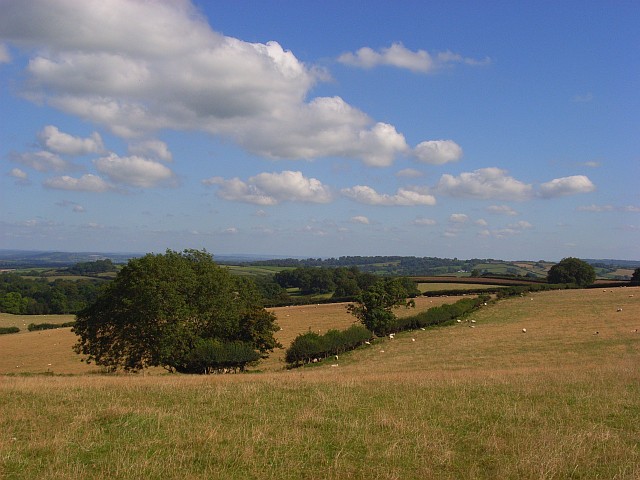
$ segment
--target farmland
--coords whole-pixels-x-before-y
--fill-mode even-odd
[[[4,376],[0,382],[0,475],[4,478],[274,478],[285,479],[308,478],[605,478],[634,479],[640,477],[640,369],[640,288],[547,291],[489,304],[458,325],[398,334],[395,340],[379,339],[373,345],[340,357],[338,368],[326,363],[286,372],[278,363],[263,366],[263,373],[218,376],[144,375]],[[327,329],[353,320],[317,306],[283,308],[277,312],[284,343],[297,329]],[[69,329],[6,335],[0,346],[5,358],[7,342],[21,343],[30,338],[45,340],[34,344],[23,355],[43,359],[42,345],[56,343]]]

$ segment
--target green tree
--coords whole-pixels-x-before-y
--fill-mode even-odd
[[[408,293],[401,279],[396,278],[389,280],[380,280],[357,296],[356,302],[348,306],[348,312],[360,320],[362,324],[377,335],[382,336],[392,331],[396,318],[392,309],[403,306],[408,308],[415,306],[415,302],[412,300],[407,301]]]
[[[278,330],[274,315],[263,308],[261,294],[249,279],[232,276],[229,271],[215,264],[211,255],[204,251],[186,250],[181,253],[169,250],[164,254],[149,254],[129,262],[107,286],[96,301],[79,313],[73,331],[80,337],[73,350],[86,356],[86,360],[113,370],[121,369],[135,371],[152,366],[161,366],[169,370],[187,373],[205,373],[229,367],[242,369],[246,363],[255,361],[255,357],[246,353],[247,345],[260,357],[266,357],[273,349],[281,347],[272,335]],[[228,365],[231,357],[243,359],[236,365]]]
[[[634,270],[634,272],[631,278],[631,284],[636,285],[640,285],[640,267],[639,267]]]
[[[548,273],[547,278],[548,283],[562,283],[573,284],[584,287],[593,284],[596,278],[595,270],[591,265],[577,258],[572,257],[568,257],[563,259],[557,264],[551,267]]]

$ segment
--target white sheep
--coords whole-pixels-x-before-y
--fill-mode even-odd
[[[522,333],[527,333],[527,329],[525,328],[523,328],[522,331]]]

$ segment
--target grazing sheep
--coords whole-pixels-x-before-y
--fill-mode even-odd
[[[523,328],[522,331],[522,333],[527,333],[527,329],[525,328]]]
[[[333,364],[330,366],[334,367],[338,367],[338,364]]]
[[[599,331],[595,331],[593,335],[599,335]]]
[[[395,335],[393,334],[389,334],[389,338],[392,339],[396,338],[395,337]]]
[[[420,330],[425,331],[425,328],[420,328]]]
[[[412,341],[415,342],[416,341],[415,338],[412,338]]]
[[[620,307],[618,307],[617,310],[617,312],[622,312],[622,308]]]
[[[372,342],[368,341],[363,342],[368,345],[371,345],[371,343]]]
[[[471,323],[476,323],[476,320],[471,320]]]

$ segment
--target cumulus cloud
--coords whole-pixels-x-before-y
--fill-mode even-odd
[[[97,170],[101,173],[105,175],[113,182],[135,187],[144,188],[149,188],[172,183],[175,179],[174,173],[166,166],[158,162],[137,156],[121,157],[112,153],[94,161]]]
[[[448,220],[452,223],[457,223],[459,224],[466,223],[469,219],[468,215],[456,213],[457,214],[451,214]]]
[[[532,185],[526,184],[507,175],[507,171],[496,167],[489,167],[476,170],[472,172],[467,172],[461,173],[458,177],[448,174],[444,174],[439,181],[435,190],[440,193],[456,197],[463,197],[481,199],[524,200],[530,198],[532,194]]]
[[[28,180],[28,174],[22,170],[18,168],[14,168],[9,172],[9,176],[10,176],[18,180],[23,182]]]
[[[597,205],[593,204],[586,206],[580,206],[576,208],[576,211],[583,212],[590,212],[594,213],[611,212],[616,211],[623,212],[640,213],[640,207],[631,205],[619,207],[612,205]]]
[[[488,222],[484,219],[479,219],[474,222],[474,223],[479,226],[485,227],[488,226]]]
[[[40,172],[59,172],[73,169],[76,167],[69,162],[63,159],[58,155],[54,153],[46,151],[39,151],[37,152],[15,153],[10,154],[10,159],[15,162],[29,167]]]
[[[135,143],[129,146],[129,152],[132,154],[142,156],[150,156],[165,162],[173,162],[173,156],[166,143],[159,140],[148,140],[141,142]]]
[[[544,198],[552,198],[577,194],[593,192],[595,190],[595,186],[587,176],[581,175],[577,175],[575,176],[565,177],[551,180],[551,181],[541,184],[539,191],[540,196]]]
[[[432,55],[424,50],[413,51],[405,47],[402,43],[397,42],[376,51],[369,47],[364,47],[354,52],[346,52],[338,57],[338,61],[346,65],[368,69],[380,66],[389,66],[408,70],[418,73],[431,73],[448,66],[458,63],[477,66],[490,63],[490,59],[478,60],[463,57],[450,51],[442,52]]]
[[[11,57],[6,45],[2,44],[0,44],[0,63],[8,63],[11,61]]]
[[[419,217],[421,218],[416,218],[412,223],[413,225],[420,226],[432,226],[437,224],[437,223],[434,219],[425,218]]]
[[[355,217],[351,217],[351,223],[368,225],[369,223],[370,225],[370,220],[365,216],[353,216]]]
[[[58,128],[52,125],[48,125],[38,134],[38,138],[42,146],[49,151],[59,154],[78,156],[82,155],[100,153],[104,153],[104,147],[101,136],[96,132],[92,133],[89,138],[79,138],[60,131]]]
[[[415,178],[420,177],[424,175],[424,173],[418,170],[410,168],[406,168],[399,171],[395,174],[398,177]]]
[[[349,188],[341,189],[341,194],[359,203],[371,205],[390,206],[405,206],[432,205],[436,205],[436,199],[431,195],[408,189],[400,188],[395,195],[383,194],[378,193],[372,188],[368,186],[359,185]]]
[[[518,212],[506,205],[491,205],[486,208],[486,210],[490,213],[500,215],[514,216],[518,215]]]
[[[526,221],[519,221],[517,222],[508,226],[508,227],[514,229],[528,229],[533,228],[532,224]]]
[[[238,178],[226,179],[219,177],[213,177],[203,180],[204,185],[218,187],[217,193],[218,197],[232,201],[238,201],[260,205],[275,205],[286,201],[316,203],[329,203],[332,199],[332,194],[330,189],[315,178],[307,178],[299,171],[284,171],[280,173],[261,173],[250,178],[245,182]]]
[[[311,88],[328,77],[322,69],[305,64],[276,42],[250,43],[215,32],[189,1],[158,0],[153,2],[85,0],[79,2],[71,0],[4,0],[0,23],[0,36],[30,55],[23,87],[29,97],[91,122],[105,126],[115,134],[127,138],[137,138],[164,129],[203,131],[235,142],[253,153],[275,159],[308,159],[337,156],[358,159],[371,166],[387,166],[409,150],[403,135],[392,125],[378,122],[338,97],[310,97]],[[141,152],[135,145],[130,153],[141,156],[150,156],[148,143]],[[168,154],[156,151],[154,157],[167,161]]]
[[[111,186],[100,177],[92,174],[86,174],[78,178],[67,176],[63,176],[55,177],[45,180],[43,184],[48,188],[74,191],[97,192],[104,192],[111,189]]]
[[[425,141],[417,145],[413,151],[413,155],[421,162],[434,165],[439,165],[460,160],[463,155],[463,151],[461,147],[452,140],[435,140],[433,141]]]

